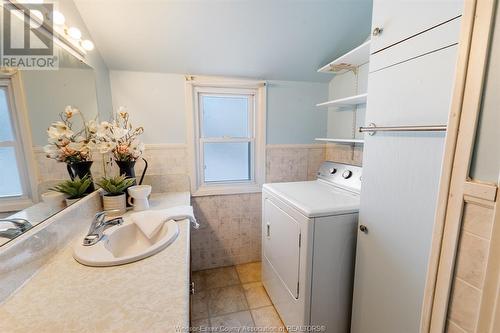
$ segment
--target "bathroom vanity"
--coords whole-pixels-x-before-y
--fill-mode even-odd
[[[81,242],[86,230],[82,228],[35,273],[33,277],[5,300],[0,306],[0,332],[173,332],[177,329],[189,326],[189,220],[178,221],[179,234],[176,240],[161,252],[139,261],[124,265],[109,267],[88,267],[77,262],[73,257],[73,249],[76,242]],[[152,194],[151,199],[151,209],[160,209],[190,204],[190,192],[175,192],[163,194]],[[86,228],[91,224],[90,218]],[[63,221],[68,224],[73,221]]]

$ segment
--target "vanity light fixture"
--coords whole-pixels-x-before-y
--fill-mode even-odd
[[[74,26],[67,26],[65,16],[59,11],[53,9],[52,13],[47,13],[46,18],[52,21],[54,31],[59,34],[67,36],[67,42],[75,46],[79,47],[81,51],[92,51],[95,47],[94,43],[88,39],[82,39],[82,34],[81,30]],[[29,15],[31,19],[30,23],[34,28],[38,24],[42,24],[44,20],[44,15],[41,11],[37,10],[30,10]],[[30,0],[29,3],[43,3],[44,0]]]
[[[67,34],[72,38],[76,40],[78,40],[82,37],[82,33],[81,32],[78,28],[74,27],[71,27],[67,29]]]
[[[64,16],[61,12],[54,10],[52,14],[52,20],[55,25],[64,25],[65,21],[65,17]]]
[[[87,51],[90,51],[94,49],[94,43],[92,41],[88,40],[84,40],[80,42],[81,46]]]

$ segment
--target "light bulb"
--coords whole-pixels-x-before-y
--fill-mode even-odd
[[[59,25],[63,25],[65,22],[65,18],[63,14],[61,12],[54,10],[52,14],[52,20],[54,24]]]
[[[74,27],[70,27],[67,31],[68,35],[72,38],[76,40],[79,40],[81,38],[82,34],[80,30],[78,28]]]
[[[36,17],[40,20],[41,20],[42,22],[44,17],[41,11],[37,10],[30,10],[30,14],[35,17]]]
[[[37,10],[30,10],[30,19],[31,17],[30,24],[31,28],[39,28],[42,23],[43,23],[44,19],[44,17],[41,11]],[[38,22],[37,23],[35,19],[34,21],[35,16],[38,20]]]
[[[90,51],[94,49],[94,43],[92,41],[88,40],[83,40],[81,43],[81,45],[85,50]]]

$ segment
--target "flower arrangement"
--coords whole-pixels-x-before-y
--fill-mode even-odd
[[[94,134],[91,129],[95,127],[95,121],[87,123],[82,113],[76,108],[69,105],[59,115],[61,120],[52,123],[47,131],[48,139],[49,144],[43,148],[48,158],[54,159],[60,162],[71,163],[86,161],[91,160],[91,139]],[[73,118],[78,115],[81,119],[82,123],[82,128],[77,131],[73,129]]]
[[[130,122],[128,112],[126,112],[124,107],[120,107],[112,122],[101,122],[98,126],[95,137],[93,141],[99,149],[100,153],[106,153],[111,152],[116,161],[121,161],[132,162],[138,159],[142,154],[145,148],[144,143],[137,138],[144,132],[143,127],[134,128]]]

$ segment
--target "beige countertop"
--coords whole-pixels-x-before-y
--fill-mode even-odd
[[[56,255],[27,283],[0,306],[0,333],[21,332],[110,332],[131,333],[176,332],[178,327],[187,327],[189,323],[189,221],[179,221],[180,232],[176,241],[160,253],[137,262],[115,267],[89,267],[81,265],[72,258],[73,245],[84,236],[80,235]],[[151,210],[189,204],[190,196],[188,192],[151,195]]]

